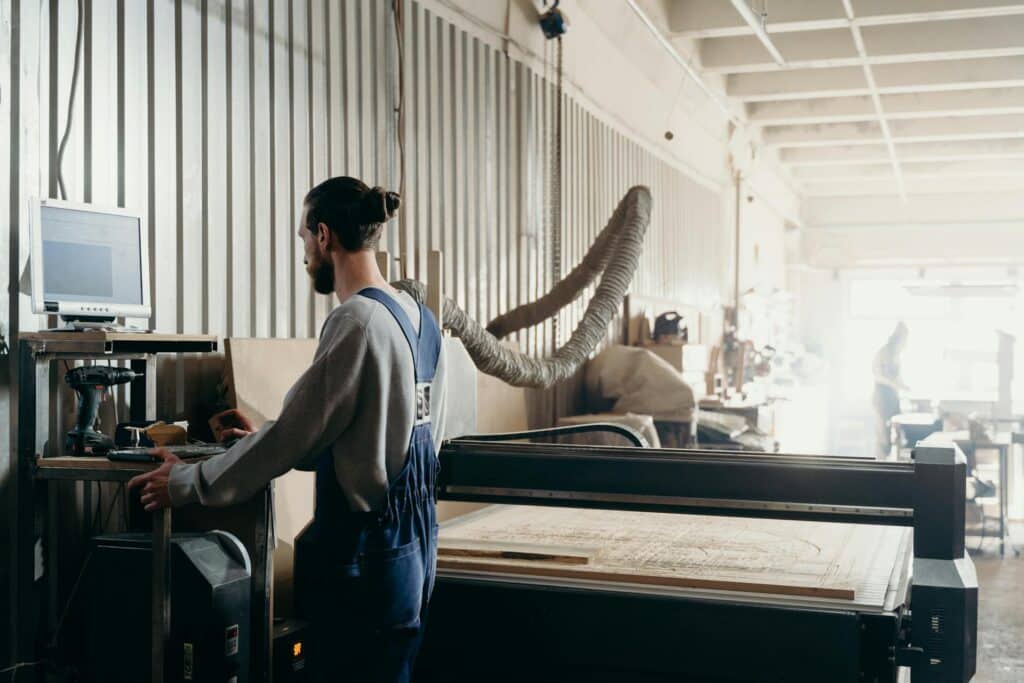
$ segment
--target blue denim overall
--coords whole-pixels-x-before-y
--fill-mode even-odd
[[[307,658],[312,681],[409,682],[421,638],[436,565],[436,538],[435,483],[438,467],[430,421],[430,391],[440,351],[441,335],[433,315],[421,304],[419,335],[400,305],[380,289],[368,288],[358,293],[384,305],[399,324],[409,344],[415,367],[416,416],[403,469],[390,485],[382,508],[369,512],[351,511],[337,479],[331,451],[321,454],[316,467],[316,495],[314,520],[296,544],[296,578],[300,604],[311,623]]]

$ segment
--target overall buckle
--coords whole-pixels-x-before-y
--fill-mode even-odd
[[[415,424],[419,425],[430,421],[430,399],[431,383],[426,382],[416,384],[416,405]]]

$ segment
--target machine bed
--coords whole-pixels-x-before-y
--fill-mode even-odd
[[[896,465],[843,458],[488,442],[469,439],[445,443],[441,450],[440,499],[496,504],[448,522],[440,532],[439,569],[419,671],[424,681],[898,681],[911,669],[915,681],[969,681],[975,670],[977,580],[963,546],[964,456],[954,448],[917,448],[915,462]],[[710,548],[707,562],[693,559]]]
[[[912,554],[910,532],[905,528],[704,516],[591,509],[498,505],[452,519],[442,526],[439,537],[438,576],[647,594],[746,600],[767,604],[880,612],[895,609],[897,597],[907,595]],[[504,551],[513,557],[494,557]]]

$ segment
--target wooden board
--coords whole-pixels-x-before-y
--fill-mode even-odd
[[[524,544],[501,541],[497,542],[460,540],[450,541],[438,549],[438,555],[446,557],[508,559],[544,562],[569,565],[585,565],[589,564],[597,549],[585,549],[561,546]]]
[[[257,427],[278,416],[285,394],[299,377],[311,364],[318,342],[314,339],[229,338],[225,341],[226,355],[226,381],[229,403],[251,418]],[[289,615],[291,606],[294,545],[295,538],[312,518],[314,498],[314,473],[292,471],[275,480],[274,504],[276,545],[274,553],[275,571],[275,601],[279,614]],[[476,427],[480,432],[517,431],[527,428],[525,390],[508,385],[492,377],[476,372],[479,410]],[[438,504],[438,519],[442,521],[474,511],[485,506],[478,504],[443,501]]]
[[[588,549],[593,554],[586,566],[565,566],[550,562],[487,558],[439,557],[439,568],[499,574],[563,578],[636,585],[748,592],[846,600],[881,607],[900,552],[904,529],[891,527],[583,509],[512,506],[501,505],[449,522],[440,532],[440,548],[455,547],[468,542],[488,543],[497,548],[506,543],[542,549],[547,546]]]
[[[265,422],[278,417],[286,393],[305,370],[310,367],[318,343],[317,339],[286,339],[232,338],[226,340],[226,380],[229,404],[239,409],[252,420],[257,428]],[[315,478],[313,473],[293,470],[274,481],[274,529],[275,533],[274,568],[275,612],[280,616],[292,615],[294,539],[313,517]]]
[[[119,471],[126,470],[144,472],[154,468],[157,463],[145,463],[122,461],[112,461],[105,457],[95,456],[55,456],[57,457],[36,458],[36,464],[39,469],[89,469],[109,471]]]
[[[474,433],[516,432],[523,431],[529,428],[527,413],[527,389],[510,385],[497,378],[483,373],[473,368],[476,384],[476,415]],[[487,504],[450,501],[439,501],[437,507],[438,522],[443,522],[484,508]],[[507,340],[502,343],[512,348],[519,349],[515,343]],[[449,376],[449,387],[453,386],[451,376]],[[453,396],[450,388],[449,397]]]

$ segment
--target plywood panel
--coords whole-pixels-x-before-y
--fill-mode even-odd
[[[229,403],[243,412],[257,427],[279,415],[284,396],[301,374],[311,365],[318,341],[312,339],[227,339],[225,343],[227,355],[227,379]],[[292,470],[276,480],[274,486],[274,504],[276,545],[274,555],[275,611],[287,615],[291,610],[294,538],[312,518],[314,497],[314,473]]]
[[[464,547],[468,543],[482,543],[495,550],[507,543],[511,549],[532,548],[541,555],[547,549],[573,548],[590,553],[588,564],[570,567],[547,561],[441,556],[440,568],[633,584],[854,600],[860,604],[881,606],[898,557],[905,530],[890,527],[616,511],[515,506],[493,506],[487,510],[450,523],[441,530],[440,546]]]

